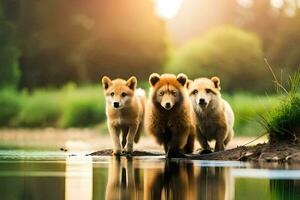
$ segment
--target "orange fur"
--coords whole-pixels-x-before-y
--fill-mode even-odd
[[[187,79],[185,75],[181,74],[177,76],[170,74],[163,74],[161,77],[157,74],[151,74],[149,81],[151,86],[149,98],[147,104],[145,123],[146,129],[150,135],[154,136],[158,144],[163,145],[166,153],[171,152],[182,151],[185,153],[193,153],[195,131],[195,120],[191,103],[188,98],[187,89],[186,91],[185,84]],[[171,103],[171,108],[166,108],[164,104]]]

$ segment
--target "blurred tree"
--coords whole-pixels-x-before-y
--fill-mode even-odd
[[[277,39],[272,46],[269,52],[268,57],[273,65],[280,69],[285,69],[284,75],[291,74],[297,70],[300,66],[300,15],[294,17],[286,18],[282,19],[280,26],[281,27],[277,34],[275,35]]]
[[[18,64],[19,55],[20,55],[18,48],[16,47],[15,28],[10,22],[6,20],[2,9],[2,2],[0,2],[0,88],[7,87],[7,86],[12,87],[16,87],[18,83],[20,75]]]
[[[150,0],[128,0],[124,1],[112,0],[90,0],[88,4],[83,0],[46,0],[40,1],[32,0],[20,1],[19,32],[20,43],[23,53],[20,61],[23,74],[22,81],[22,86],[31,87],[50,84],[59,85],[69,81],[85,82],[94,81],[99,81],[99,77],[105,74],[115,77],[122,77],[126,78],[133,74],[137,75],[140,78],[146,78],[153,71],[158,71],[164,65],[168,51],[168,46],[164,22],[154,14],[153,2]]]
[[[263,61],[264,56],[259,38],[255,34],[230,26],[224,26],[211,30],[201,38],[192,40],[175,52],[174,57],[166,69],[166,71],[178,73],[181,72],[186,72],[190,78],[204,77],[207,76],[209,77],[217,75],[221,78],[222,86],[228,90],[241,90],[246,89],[252,91],[262,90],[266,89],[271,81],[268,76],[268,70]]]

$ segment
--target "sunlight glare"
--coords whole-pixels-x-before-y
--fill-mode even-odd
[[[155,5],[156,9],[156,14],[161,17],[165,19],[170,19],[176,16],[177,13],[183,1],[184,0],[154,0]]]
[[[284,3],[283,0],[271,0],[271,5],[276,8],[278,8],[282,7]]]

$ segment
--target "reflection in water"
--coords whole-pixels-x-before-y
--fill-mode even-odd
[[[140,174],[140,169],[136,168],[133,167],[133,163],[132,159],[128,159],[112,158],[109,169],[107,186],[106,187],[106,199],[112,200],[117,199],[131,199],[133,200],[138,199],[142,199],[142,190],[140,190],[141,186],[141,180],[139,176]]]
[[[197,190],[198,194],[198,199],[218,200],[233,199],[234,195],[234,180],[231,175],[230,172],[230,168],[226,167],[202,167],[198,176],[197,181],[198,186]]]
[[[31,162],[22,162],[18,161],[16,162],[1,162],[0,167],[0,199],[9,200],[28,199],[64,199],[65,189],[65,179],[62,173],[65,169],[65,163]]]
[[[300,199],[300,179],[287,176],[284,180],[283,174],[294,174],[300,172],[296,169],[290,170],[265,170],[244,168],[239,166],[235,167],[226,167],[222,166],[216,162],[201,162],[197,161],[193,162],[179,161],[166,161],[162,159],[142,158],[134,159],[96,158],[81,156],[76,156],[56,160],[52,158],[48,160],[44,158],[28,160],[0,160],[0,199],[42,199],[44,200],[53,199],[57,200],[62,199],[133,199],[153,199],[157,200],[162,199],[233,199]],[[264,176],[254,176],[255,171],[263,172]],[[251,175],[247,171],[252,171]],[[262,173],[255,174],[262,175]]]
[[[142,168],[135,168],[139,165],[133,165],[133,160],[119,159],[112,159],[110,163],[107,186],[106,187],[106,199],[146,199],[150,200],[165,199],[178,199],[182,200],[187,199],[233,199],[234,191],[234,182],[230,175],[230,168],[211,167],[195,168],[193,162],[178,162],[166,161],[164,167],[146,168],[142,171]],[[139,176],[144,175],[143,178]]]
[[[195,185],[194,174],[193,163],[173,162],[166,161],[164,169],[149,170],[144,174],[146,174],[144,179],[145,181],[145,188],[144,199],[182,199],[180,200],[189,199],[193,199],[195,192]]]
[[[271,199],[282,200],[299,200],[300,198],[300,180],[270,180],[270,187],[271,195]]]
[[[170,162],[166,161],[165,168],[163,169],[148,170],[145,174],[145,191],[144,195],[145,199],[178,199],[182,200],[187,199],[217,199],[215,200],[224,199],[233,199],[234,191],[234,182],[230,175],[230,168],[210,167],[206,167],[198,168],[194,167],[193,162]]]
[[[65,199],[67,200],[80,199],[91,199],[92,197],[93,187],[93,183],[92,179],[93,175],[93,171],[92,158],[90,157],[80,157],[72,156],[66,158],[65,179]]]

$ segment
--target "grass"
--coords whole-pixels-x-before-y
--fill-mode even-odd
[[[16,116],[20,113],[21,107],[21,99],[17,96],[20,96],[12,89],[8,88],[0,91],[0,126],[10,126]]]
[[[5,127],[55,127],[59,128],[78,127],[90,127],[95,126],[105,132],[107,131],[105,123],[106,118],[105,113],[105,102],[101,85],[78,87],[73,84],[69,84],[59,89],[38,89],[32,92],[24,91],[20,92],[16,92],[10,89],[0,91],[0,107],[6,109],[1,109],[0,114],[0,126]],[[242,93],[237,93],[232,95],[223,95],[226,100],[231,104],[235,113],[235,135],[246,136],[253,136],[261,134],[264,130],[257,121],[260,115],[265,115],[271,109],[275,108],[280,101],[280,95],[266,96]]]
[[[276,82],[280,87],[282,91],[286,94],[280,104],[280,105],[271,110],[266,115],[262,116],[261,124],[265,127],[265,129],[269,134],[270,140],[271,142],[280,141],[285,141],[283,140],[289,141],[297,139],[297,134],[299,134],[300,128],[300,69],[290,78],[289,85],[289,89],[285,89],[280,83]]]
[[[0,126],[5,127],[55,127],[59,128],[76,127],[83,127],[92,126],[105,120],[105,105],[101,87],[94,86],[82,87],[78,88],[73,84],[69,84],[60,89],[38,89],[32,92],[24,91],[18,93],[11,89],[8,89],[0,91],[0,104],[1,108],[0,115]]]
[[[259,122],[261,114],[263,116],[267,114],[269,110],[273,109],[279,104],[281,96],[277,95],[270,95],[272,96],[264,95],[256,95],[248,93],[237,93],[233,95],[223,95],[225,99],[229,102],[232,107],[235,114],[235,123],[234,125],[235,135],[252,136],[262,134],[264,131],[264,129]]]

